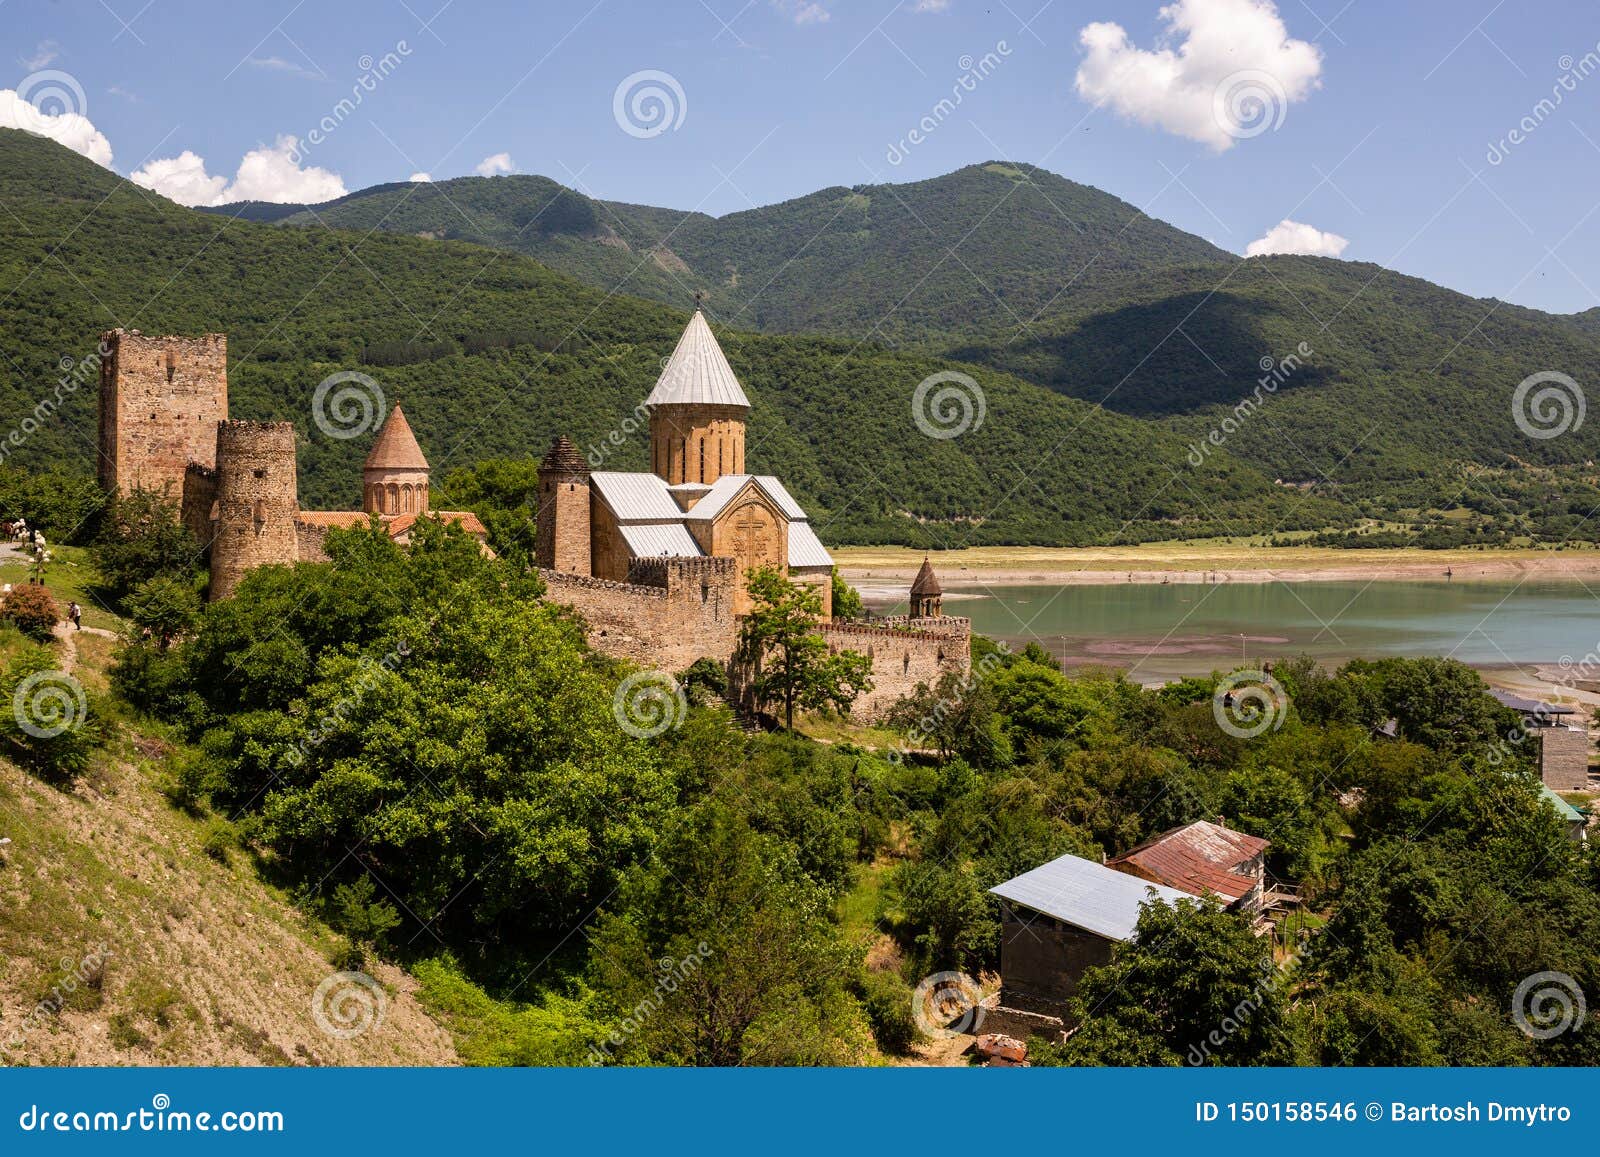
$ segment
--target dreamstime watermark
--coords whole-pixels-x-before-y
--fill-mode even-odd
[[[1241,428],[1265,403],[1268,399],[1302,367],[1303,360],[1314,355],[1314,350],[1307,342],[1301,341],[1293,352],[1276,359],[1268,355],[1262,357],[1258,364],[1262,374],[1252,392],[1235,405],[1230,416],[1223,419],[1205,438],[1191,444],[1188,448],[1187,460],[1193,468],[1201,466],[1216,448],[1222,447],[1230,436]]]
[[[671,74],[650,68],[630,74],[619,83],[613,93],[613,116],[618,126],[627,134],[638,139],[650,139],[682,126],[687,114],[687,98],[681,83]]]
[[[88,707],[84,687],[74,678],[63,670],[43,670],[26,676],[16,687],[12,702],[13,717],[20,730],[36,739],[47,740],[55,738],[79,726],[86,719]]]
[[[312,997],[311,1012],[317,1027],[327,1035],[336,1039],[353,1039],[382,1026],[387,1007],[387,995],[379,982],[365,972],[341,971],[329,975],[319,984]]]
[[[303,137],[294,137],[288,157],[297,166],[303,162],[311,150],[321,145],[361,106],[367,96],[375,92],[381,82],[389,77],[413,51],[405,39],[397,40],[393,50],[376,59],[371,54],[364,54],[357,59],[359,74],[352,85],[349,96],[341,98]]]
[[[948,1039],[972,1032],[980,1023],[982,994],[978,984],[970,975],[956,971],[940,971],[925,977],[915,988],[912,998],[913,1017],[919,1029],[930,1039]]]
[[[346,440],[361,436],[373,430],[384,418],[385,396],[377,382],[367,374],[357,371],[341,371],[324,378],[315,389],[312,400],[313,420],[318,429],[328,436],[340,440]]]
[[[1511,407],[1513,419],[1518,429],[1527,436],[1539,440],[1547,440],[1581,428],[1586,414],[1586,398],[1583,390],[1571,376],[1557,371],[1541,371],[1526,377],[1514,390]]]
[[[976,91],[980,83],[994,72],[1012,52],[1006,40],[998,40],[994,48],[976,60],[969,54],[963,54],[957,61],[960,74],[952,85],[950,96],[941,98],[900,141],[889,144],[885,159],[891,165],[898,166],[908,157],[911,150],[925,141],[961,106],[966,96]]]
[[[59,976],[47,994],[39,1000],[24,1018],[16,1024],[9,1036],[0,1042],[0,1066],[6,1063],[6,1055],[22,1047],[33,1030],[47,1023],[59,1014],[79,988],[102,982],[106,963],[114,954],[105,943],[100,942],[76,964],[69,958],[61,959]]]
[[[686,696],[678,679],[664,671],[640,671],[627,676],[618,686],[613,696],[613,715],[624,733],[639,739],[654,738],[680,725],[686,716],[688,708]]]
[[[1550,96],[1541,98],[1517,124],[1498,140],[1489,142],[1486,159],[1491,166],[1497,166],[1505,161],[1513,149],[1526,141],[1564,102],[1567,95],[1575,92],[1581,82],[1600,69],[1600,43],[1576,62],[1570,54],[1564,54],[1557,61],[1560,74],[1552,86]]]
[[[1279,992],[1292,980],[1293,972],[1306,956],[1309,947],[1301,946],[1281,966],[1263,961],[1260,977],[1249,994],[1224,1016],[1217,1026],[1200,1041],[1190,1046],[1186,1056],[1187,1063],[1194,1067],[1202,1066],[1248,1024],[1273,996]]]
[[[1523,978],[1513,995],[1511,1017],[1517,1028],[1530,1038],[1542,1041],[1549,1040],[1568,1031],[1581,1029],[1586,1019],[1587,1011],[1585,996],[1577,982],[1571,975],[1558,971],[1543,971]]]
[[[702,941],[696,946],[696,950],[679,961],[666,956],[657,962],[658,977],[651,993],[632,1008],[615,1031],[604,1041],[589,1046],[589,1064],[601,1067],[612,1059],[614,1050],[623,1046],[643,1028],[664,1006],[668,997],[677,992],[713,953],[707,942]]]
[[[57,1110],[32,1104],[18,1116],[18,1126],[25,1133],[119,1133],[134,1132],[170,1134],[196,1132],[283,1133],[285,1129],[284,1113],[276,1110],[241,1110],[205,1111],[171,1110],[171,1096],[158,1092],[151,1099],[151,1107],[121,1112],[102,1109]]]
[[[56,69],[32,72],[16,85],[14,109],[18,128],[56,140],[73,127],[72,122],[60,118],[87,117],[87,99],[83,86],[70,74]]]
[[[408,642],[402,638],[393,648],[377,661],[362,655],[358,665],[358,673],[347,691],[335,704],[332,709],[322,715],[287,755],[291,765],[298,767],[303,764],[308,754],[326,740],[364,700],[367,694],[377,686],[385,674],[392,674],[411,653]]]
[[[0,442],[0,464],[21,447],[49,420],[59,412],[70,397],[76,396],[84,384],[92,382],[97,388],[102,361],[111,356],[110,344],[102,337],[95,352],[81,359],[64,356],[58,362],[59,373],[52,394],[39,400],[29,415],[23,418]]]
[[[1246,69],[1234,72],[1223,78],[1213,90],[1213,120],[1227,135],[1237,140],[1250,139],[1281,127],[1285,120],[1289,99],[1285,86],[1275,75],[1265,70]]]
[[[965,373],[951,370],[935,373],[922,380],[914,390],[911,401],[912,416],[917,428],[927,437],[938,440],[954,439],[967,432],[980,429],[987,415],[986,395],[975,379]]]
[[[1289,699],[1285,690],[1269,673],[1254,668],[1234,672],[1219,680],[1212,697],[1212,711],[1218,726],[1226,733],[1237,738],[1250,739],[1281,728],[1287,715]]]

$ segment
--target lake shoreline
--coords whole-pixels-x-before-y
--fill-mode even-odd
[[[1152,548],[975,548],[958,552],[929,552],[928,556],[947,591],[1001,587],[1048,585],[1185,584],[1248,583],[1475,581],[1499,582],[1532,579],[1600,581],[1600,552],[1360,550],[1223,546],[1209,549],[1203,545],[1185,544],[1163,557]],[[924,557],[922,552],[891,548],[837,548],[833,552],[843,578],[864,591],[876,594],[909,585]]]

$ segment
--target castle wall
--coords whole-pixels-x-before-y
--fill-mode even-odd
[[[738,626],[733,609],[738,577],[733,559],[688,559],[636,559],[628,583],[541,569],[549,601],[574,607],[586,621],[588,643],[600,652],[647,668],[679,673],[701,657],[727,663],[737,646]]]
[[[203,550],[209,550],[215,531],[212,514],[216,498],[217,479],[215,470],[196,461],[187,466],[182,485],[181,520]],[[213,432],[213,455],[216,436]]]
[[[873,721],[883,716],[899,699],[913,692],[920,682],[934,687],[943,675],[950,671],[964,672],[970,668],[970,619],[956,617],[922,618],[900,617],[874,620],[871,624],[855,621],[826,622],[819,626],[832,651],[850,650],[868,656],[872,662],[873,690],[857,699],[851,714],[862,720]]]
[[[591,536],[591,573],[595,576],[617,582],[627,582],[631,559],[629,548],[621,533],[616,517],[597,491],[593,491],[590,498]]]
[[[214,467],[217,422],[227,419],[226,334],[208,334],[197,337],[151,336],[120,328],[102,335],[107,354],[101,362],[98,476],[104,488],[124,495],[137,488],[166,494],[174,501],[182,501],[186,467],[191,461]]]
[[[211,600],[229,597],[246,571],[261,565],[294,563],[298,557],[296,529],[297,500],[295,432],[292,423],[228,421],[216,426],[217,501],[218,517],[216,538],[211,547]]]

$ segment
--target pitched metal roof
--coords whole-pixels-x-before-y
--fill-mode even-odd
[[[756,480],[790,520],[805,520],[809,516],[790,494],[777,477],[768,475],[756,475]]]
[[[834,564],[831,556],[806,521],[791,521],[788,525],[788,564],[792,567],[830,567]]]
[[[687,529],[680,523],[620,525],[619,529],[633,558],[700,556],[704,553]]]
[[[730,474],[719,477],[688,513],[687,517],[698,520],[712,520],[725,509],[747,484],[754,480],[760,485],[754,476],[746,474]],[[776,504],[777,498],[769,493],[768,497]]]
[[[1246,895],[1259,881],[1242,867],[1270,846],[1268,841],[1205,820],[1165,832],[1109,862],[1107,866],[1130,865],[1168,885],[1194,895],[1210,892],[1231,903]]]
[[[592,488],[600,494],[620,521],[679,521],[684,517],[683,512],[669,492],[666,482],[657,475],[646,473],[602,471],[591,474],[590,481]]]
[[[1542,797],[1550,802],[1562,819],[1568,822],[1585,822],[1586,817],[1547,785],[1542,785],[1541,790]]]
[[[1495,689],[1490,691],[1491,696],[1505,706],[1528,715],[1568,715],[1576,713],[1574,709],[1527,698],[1508,691]]]
[[[364,463],[364,469],[428,470],[428,464],[400,406],[396,404],[383,425]]]
[[[1173,903],[1181,900],[1194,901],[1194,897],[1177,889],[1149,883],[1080,857],[1067,854],[992,888],[990,892],[1020,906],[1055,918],[1105,938],[1126,941],[1133,937],[1141,905],[1154,897]]]
[[[702,313],[696,310],[645,403],[649,407],[674,404],[735,406],[748,409],[750,404]]]

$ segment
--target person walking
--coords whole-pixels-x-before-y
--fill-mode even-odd
[[[81,621],[82,609],[75,601],[69,602],[68,615],[73,624],[75,629],[81,631]]]

